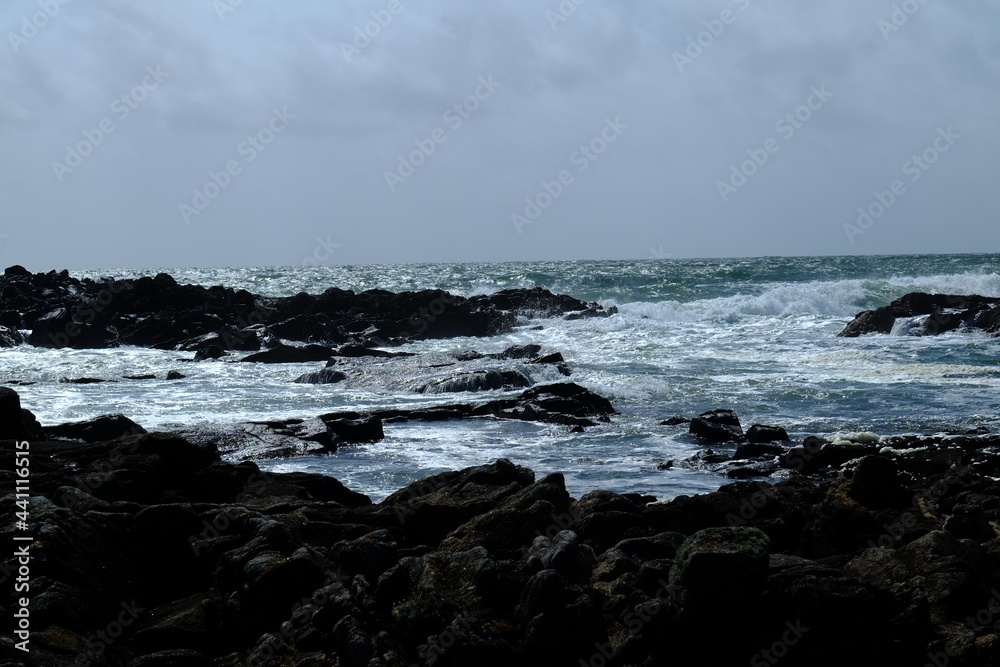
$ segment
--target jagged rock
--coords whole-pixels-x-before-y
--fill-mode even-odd
[[[303,374],[293,381],[297,383],[320,384],[334,384],[345,380],[348,377],[342,372],[333,368],[325,368],[319,371]]]
[[[908,294],[880,308],[859,313],[838,335],[844,337],[855,337],[871,333],[890,333],[898,318],[928,317],[919,325],[908,332],[915,335],[934,335],[957,329],[963,326],[983,328],[993,332],[996,316],[991,314],[997,311],[1000,298],[986,297],[978,295],[951,295],[918,293]]]
[[[16,328],[0,325],[0,348],[9,347],[15,347],[24,343],[24,338]]]
[[[720,409],[703,413],[691,420],[689,432],[701,441],[712,444],[731,442],[738,442],[744,440],[744,434],[737,415],[733,410]]]
[[[22,408],[17,392],[7,387],[0,387],[0,440],[36,440],[42,437],[42,429],[34,415],[27,409]]]
[[[58,439],[82,440],[89,443],[115,439],[124,435],[142,434],[147,432],[143,427],[121,414],[114,414],[101,416],[88,420],[47,427],[43,430],[46,438]]]
[[[524,372],[517,370],[495,370],[491,369],[458,373],[452,376],[431,382],[418,388],[418,393],[444,393],[474,391],[503,390],[510,390],[518,388],[529,387],[534,384],[531,378]]]
[[[781,427],[753,424],[746,433],[746,439],[748,443],[757,444],[769,443],[783,441],[789,441],[788,435],[785,429]]]
[[[249,355],[240,361],[245,362],[270,363],[297,363],[319,361],[325,361],[331,358],[335,352],[332,348],[320,345],[292,346],[283,344],[264,351]]]
[[[207,345],[209,346],[199,349],[196,353],[194,359],[196,361],[220,359],[228,354],[218,345]]]

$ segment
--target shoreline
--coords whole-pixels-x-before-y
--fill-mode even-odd
[[[731,483],[714,492],[659,502],[648,496],[598,491],[571,498],[559,472],[541,477],[506,460],[434,475],[404,487],[377,504],[326,476],[307,473],[266,473],[251,462],[225,463],[215,448],[168,433],[135,433],[89,443],[44,439],[29,412],[13,423],[15,391],[0,396],[3,504],[14,507],[15,443],[30,451],[30,496],[25,527],[5,523],[0,540],[30,535],[30,654],[19,653],[10,637],[0,638],[0,655],[27,665],[212,666],[325,664],[407,666],[414,664],[494,665],[662,664],[677,657],[677,643],[695,644],[707,664],[766,663],[779,654],[786,665],[859,665],[922,664],[942,654],[955,664],[1000,665],[1000,460],[994,443],[975,450],[959,438],[927,447],[868,454],[844,466],[830,462],[828,479]],[[17,573],[18,558],[4,554],[0,569]]]

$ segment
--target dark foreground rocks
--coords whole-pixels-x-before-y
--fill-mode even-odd
[[[1000,298],[971,295],[952,295],[917,293],[910,293],[880,308],[859,313],[838,335],[842,337],[855,337],[872,333],[889,334],[901,319],[905,325],[901,332],[910,335],[934,335],[956,330],[981,330],[995,335],[1000,334]]]
[[[19,450],[11,440],[0,442],[1,503],[15,512],[15,452],[29,452],[30,492],[26,530],[4,522],[0,542],[14,546],[14,535],[33,537],[24,571],[10,545],[0,556],[0,573],[9,587],[0,599],[0,615],[11,620],[25,596],[30,613],[28,654],[14,648],[20,638],[9,630],[0,637],[0,664],[33,665],[351,666],[665,665],[696,658],[698,664],[869,665],[999,665],[1000,654],[1000,483],[948,450],[914,449],[908,457],[889,452],[867,454],[818,485],[803,478],[772,484],[740,481],[713,493],[658,502],[648,497],[597,490],[576,500],[567,493],[561,473],[543,477],[505,460],[421,479],[376,504],[327,476],[263,473],[252,463],[226,464],[215,449],[164,433],[138,433],[101,443],[34,440]],[[30,578],[30,590],[12,593],[18,576]]]

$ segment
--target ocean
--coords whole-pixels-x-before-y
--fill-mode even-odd
[[[607,319],[524,320],[516,331],[498,337],[424,341],[401,348],[413,352],[460,350],[499,351],[513,344],[539,343],[546,352],[562,352],[573,371],[571,379],[610,399],[621,414],[579,435],[557,426],[490,420],[387,424],[384,442],[346,447],[330,455],[258,462],[265,470],[327,473],[377,501],[408,483],[431,474],[507,458],[542,475],[562,471],[575,498],[597,488],[651,494],[661,499],[713,490],[730,480],[678,463],[701,449],[684,428],[661,426],[659,421],[722,407],[737,410],[745,429],[755,422],[786,427],[792,438],[858,431],[892,434],[1000,426],[1000,340],[983,333],[950,333],[935,337],[908,336],[904,322],[890,335],[846,339],[835,336],[855,314],[913,291],[1000,296],[1000,254],[544,262],[285,267],[117,269],[70,272],[79,277],[137,277],[165,271],[182,283],[218,284],[273,296],[321,292],[331,286],[358,291],[375,288],[394,291],[439,288],[466,296],[508,288],[537,286],[620,309]],[[46,426],[120,411],[152,431],[184,426],[225,426],[244,421],[315,416],[325,412],[466,402],[484,395],[405,394],[375,387],[292,384],[297,375],[322,367],[322,363],[271,365],[180,361],[194,354],[129,347],[106,350],[50,350],[24,346],[0,351],[0,382],[27,381],[35,384],[17,387],[23,402]],[[127,381],[122,375],[163,374],[172,368],[188,376],[184,380]],[[92,385],[61,384],[60,378],[85,376],[120,380]],[[672,460],[676,465],[662,470],[657,465]]]

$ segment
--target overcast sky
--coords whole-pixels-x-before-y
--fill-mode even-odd
[[[1000,5],[968,1],[777,0],[508,0],[499,3],[398,0],[162,0],[4,0],[0,7],[0,265],[20,263],[34,270],[125,267],[295,265],[310,257],[337,264],[462,261],[999,251]]]

